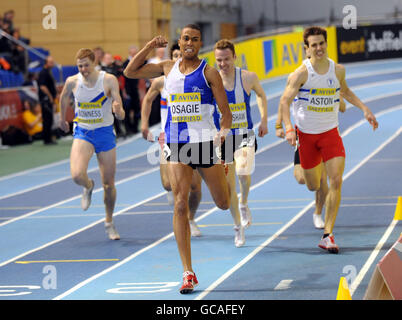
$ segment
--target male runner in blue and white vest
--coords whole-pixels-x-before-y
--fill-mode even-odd
[[[228,173],[227,177],[231,190],[231,202],[230,209],[234,222],[235,237],[234,241],[236,247],[241,247],[245,244],[244,228],[248,227],[251,223],[251,214],[248,204],[248,198],[251,182],[251,175],[255,166],[255,153],[257,149],[257,142],[253,127],[253,123],[251,115],[250,97],[253,90],[256,94],[257,105],[260,113],[261,119],[258,129],[258,136],[263,137],[268,133],[267,122],[267,100],[265,92],[261,85],[256,73],[246,70],[241,69],[235,66],[236,57],[234,44],[230,40],[222,39],[215,44],[214,49],[215,59],[224,85],[232,115],[232,122],[231,131],[225,140],[222,150],[222,156],[228,166]],[[217,109],[214,114],[216,126],[220,129],[220,114]],[[239,178],[240,194],[240,204],[236,190],[236,183],[235,172]]]
[[[144,65],[146,58],[154,48],[167,47],[167,42],[162,36],[158,36],[148,42],[142,50],[131,60],[124,73],[128,78],[154,78],[166,75],[165,88],[168,98],[168,115],[165,127],[165,139],[164,152],[169,163],[168,167],[169,177],[174,197],[174,205],[173,228],[183,267],[183,284],[180,289],[180,294],[191,293],[198,281],[192,269],[191,256],[191,238],[188,217],[188,199],[194,169],[197,169],[209,189],[215,204],[221,209],[225,210],[229,208],[230,192],[226,179],[223,166],[217,156],[216,151],[224,140],[231,126],[232,118],[221,78],[217,70],[207,65],[205,61],[198,58],[198,53],[202,45],[201,32],[199,27],[193,24],[185,26],[182,30],[179,42],[182,58],[177,61],[168,60],[155,64],[151,63]],[[212,99],[216,100],[222,115],[221,130],[217,131],[213,119],[214,104]]]

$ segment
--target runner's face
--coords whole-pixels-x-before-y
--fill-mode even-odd
[[[85,58],[81,59],[77,59],[77,66],[79,71],[85,78],[89,76],[93,71],[94,69],[94,63],[88,58]]]
[[[312,35],[307,38],[309,45],[307,49],[307,51],[312,55],[310,56],[316,59],[321,59],[326,57],[327,53],[327,43],[323,35]]]
[[[215,52],[215,57],[217,65],[220,71],[221,71],[225,74],[228,74],[233,71],[235,64],[235,57],[232,52],[229,48],[225,48],[227,49],[216,49]]]
[[[198,56],[198,53],[202,45],[201,36],[200,32],[198,30],[189,28],[184,28],[182,32],[181,36],[179,40],[179,45],[181,50],[182,56],[185,59],[191,59]]]
[[[173,51],[172,54],[172,59],[173,61],[177,61],[181,56],[181,54],[180,50],[177,50],[177,49]]]

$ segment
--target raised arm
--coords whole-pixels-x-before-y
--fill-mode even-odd
[[[378,123],[375,116],[371,111],[353,92],[348,86],[345,79],[345,70],[344,66],[337,64],[336,67],[336,74],[340,83],[340,92],[343,98],[347,100],[348,102],[362,110],[366,119],[370,124],[375,131],[378,127]]]
[[[217,143],[223,143],[226,136],[229,132],[232,124],[232,114],[230,110],[228,101],[227,97],[221,77],[216,69],[209,66],[207,66],[205,70],[205,76],[210,86],[219,109],[221,114],[220,130],[214,140],[216,144]]]
[[[141,130],[143,138],[149,141],[153,142],[154,140],[152,134],[149,130],[149,119],[152,107],[152,103],[161,91],[164,85],[164,78],[163,76],[154,80],[151,85],[143,99],[141,110]]]
[[[157,36],[150,41],[132,58],[127,66],[124,71],[124,75],[128,78],[133,78],[138,79],[143,78],[148,79],[158,77],[164,74],[164,61],[157,64],[150,63],[148,64],[144,64],[148,55],[156,48],[165,47],[167,46],[167,41],[161,36]]]

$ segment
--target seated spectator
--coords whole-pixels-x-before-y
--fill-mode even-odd
[[[21,72],[25,74],[27,71],[27,58],[25,48],[20,45],[16,43],[12,43],[12,59],[13,71],[16,72]],[[20,36],[20,32],[18,28],[15,28],[13,33],[13,37],[22,42],[27,43],[27,41],[29,45],[29,40]]]
[[[8,59],[12,57],[12,45],[10,40],[1,34],[0,35],[0,56],[1,56]],[[5,23],[3,20],[2,26],[1,24],[0,29],[4,32],[8,34],[10,34],[10,27],[8,23]]]
[[[25,130],[32,139],[33,140],[42,140],[42,133],[43,129],[41,108],[40,103],[27,100],[25,100],[24,103],[25,110],[22,115]]]
[[[103,57],[101,65],[101,70],[111,74],[115,75],[118,80],[119,80],[120,76],[123,76],[123,66],[121,62],[120,64],[121,61],[116,62],[114,57],[111,53],[107,52],[105,52],[103,56]],[[116,133],[117,137],[121,137],[127,135],[123,121],[119,120],[115,117],[114,120],[114,126]],[[120,89],[120,95],[123,96],[123,94]]]
[[[96,70],[100,71],[102,66],[102,62],[104,54],[104,49],[103,51],[102,47],[95,47],[93,50],[93,51],[95,55],[96,66]]]
[[[27,57],[26,50],[20,45],[10,40],[4,36],[0,34],[0,56],[8,62],[11,66],[10,70],[16,73],[21,72],[25,74],[27,71]],[[13,21],[15,13],[14,10],[9,10],[4,13],[4,17],[0,22],[0,28],[5,32],[17,40],[29,45],[30,40],[21,36],[20,29],[15,27]]]
[[[9,10],[5,12],[3,16],[3,24],[5,23],[9,25],[9,31],[11,35],[14,31],[14,24],[13,20],[15,15],[15,11],[13,10]]]

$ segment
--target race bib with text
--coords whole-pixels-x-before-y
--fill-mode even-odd
[[[172,118],[172,122],[193,122],[202,121],[201,104],[201,94],[198,92],[192,92],[194,93],[189,93],[171,94],[169,100],[169,104],[171,112]]]

